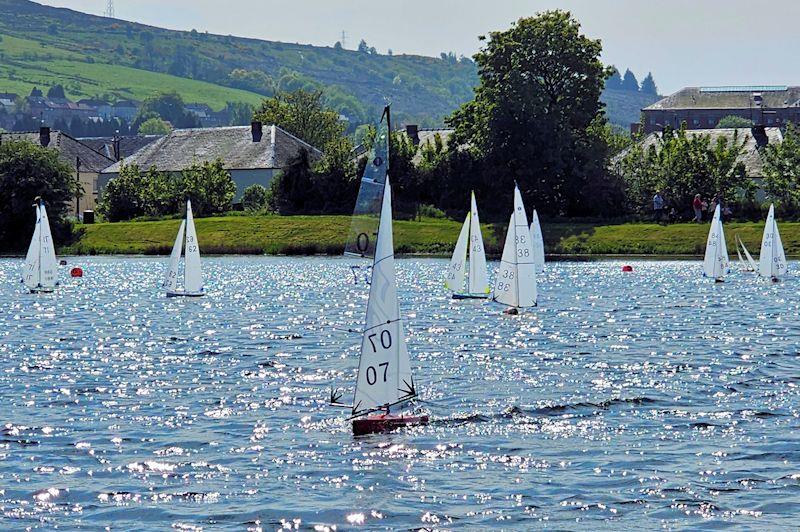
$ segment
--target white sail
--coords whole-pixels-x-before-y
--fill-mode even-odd
[[[533,261],[533,251],[530,240],[530,232],[524,207],[519,189],[515,185],[514,198],[514,211],[510,219],[500,266],[494,288],[493,300],[509,306],[522,308],[535,306],[537,299],[537,290],[535,265]]]
[[[759,275],[766,278],[780,279],[787,271],[787,265],[784,251],[774,214],[774,205],[771,205],[768,215],[762,239],[761,250],[758,269]]]
[[[387,178],[385,187],[374,258],[365,327],[363,334],[357,380],[352,413],[357,415],[392,405],[414,397],[416,393],[411,375],[409,358],[405,341],[397,294],[393,248],[391,205],[391,188]]]
[[[41,253],[40,262],[41,278],[40,283],[43,288],[48,289],[55,288],[58,284],[58,264],[55,252],[55,245],[53,240],[48,217],[45,206],[43,204],[39,206],[40,212],[41,240],[40,255]]]
[[[717,205],[708,235],[703,267],[704,275],[707,277],[722,280],[727,272],[729,262],[728,257],[725,238],[721,220],[720,206]]]
[[[203,288],[203,284],[200,259],[200,254],[191,206],[191,202],[187,199],[186,226],[186,244],[184,277],[185,281],[185,290],[187,294],[197,294],[202,293]]]
[[[38,205],[36,205],[36,220],[34,232],[30,243],[23,269],[22,279],[24,284],[27,288],[32,290],[40,286],[40,261],[41,255],[40,251],[41,247],[41,211]]]
[[[163,287],[170,292],[175,292],[177,288],[180,258],[182,253],[186,221],[182,220],[170,257],[169,266],[164,278]]]
[[[530,229],[534,261],[537,273],[541,273],[544,272],[545,258],[544,246],[542,232],[537,212],[534,208]]]
[[[757,271],[757,265],[755,261],[750,253],[744,244],[740,237],[739,241],[746,258],[749,265],[749,271]]]
[[[464,222],[457,241],[450,264],[448,268],[445,283],[446,288],[455,293],[460,292],[463,288],[467,263],[467,250],[469,242],[470,219],[472,215],[468,214]]]
[[[485,252],[475,196],[474,191],[471,196],[470,237],[469,264],[468,291],[471,294],[483,294],[488,295],[490,292]]]

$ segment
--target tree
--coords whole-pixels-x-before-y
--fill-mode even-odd
[[[186,111],[184,102],[181,96],[176,92],[166,92],[153,94],[145,99],[134,121],[133,126],[135,130],[144,122],[154,117],[156,117],[168,122],[173,126],[179,128],[185,128],[198,127],[199,123],[195,115]]]
[[[747,201],[753,198],[754,188],[752,181],[747,176],[744,164],[739,160],[745,142],[736,131],[730,139],[722,136],[713,143],[709,135],[688,133],[683,126],[678,132],[667,128],[655,144],[645,148],[642,142],[632,146],[617,166],[617,170],[627,184],[629,205],[639,212],[649,212],[655,192],[661,191],[669,203],[680,211],[688,211],[694,195],[699,193],[703,198],[711,198],[720,192],[730,204],[740,200]]]
[[[633,73],[630,69],[627,69],[624,75],[622,82],[622,90],[632,92],[638,92],[640,87],[638,81]]]
[[[800,201],[800,132],[797,127],[789,123],[784,134],[782,142],[768,144],[763,152],[764,170],[765,177],[764,188],[769,198],[779,204],[783,211],[795,211]]]
[[[342,50],[342,45],[340,41],[336,41],[336,42],[334,45],[334,49],[338,51],[341,50]]]
[[[254,113],[254,107],[248,103],[242,102],[227,102],[225,110],[229,116],[228,126],[238,126],[249,125],[252,121]]]
[[[748,128],[752,127],[753,123],[750,119],[734,115],[727,115],[720,120],[715,128]]]
[[[66,97],[63,85],[59,84],[55,84],[48,90],[47,97],[49,99],[66,99]]]
[[[325,213],[347,213],[351,212],[356,199],[360,182],[357,171],[357,166],[353,158],[353,145],[348,137],[342,137],[327,144],[322,159],[314,166],[312,180],[312,195],[320,199],[320,203],[316,208]]]
[[[619,72],[613,65],[611,74],[606,81],[605,89],[612,90],[622,90],[622,79]]]
[[[243,208],[247,211],[257,213],[263,212],[269,207],[269,191],[263,186],[259,184],[254,184],[244,189],[241,201]]]
[[[66,218],[70,211],[70,203],[81,190],[79,183],[74,171],[67,165],[59,160],[57,152],[51,149],[47,149],[28,141],[11,141],[0,143],[0,241],[5,249],[22,250],[28,243],[33,232],[35,221],[35,210],[31,207],[38,196],[44,200],[48,212],[55,241],[64,242],[70,235],[71,227]]]
[[[147,183],[138,166],[134,164],[130,165],[121,164],[119,175],[108,182],[98,203],[98,212],[111,222],[126,220],[145,215],[149,212],[146,197]]]
[[[658,90],[653,78],[652,73],[648,72],[647,76],[644,79],[641,84],[641,92],[645,94],[656,96],[658,95]]]
[[[230,173],[224,169],[222,160],[218,159],[211,162],[195,163],[181,173],[184,196],[192,201],[193,211],[199,216],[207,216],[228,211],[232,208],[232,201],[236,191],[236,186],[231,177]]]
[[[537,209],[552,214],[585,214],[603,208],[582,192],[603,171],[605,148],[588,127],[601,115],[602,107],[599,98],[609,73],[600,61],[601,43],[581,35],[579,23],[567,12],[556,10],[521,19],[506,31],[492,33],[487,44],[475,57],[481,82],[475,91],[475,98],[458,109],[446,122],[456,129],[448,144],[456,150],[461,146],[469,146],[475,158],[454,158],[473,170],[475,162],[482,166],[480,188],[492,194],[498,207],[510,204],[514,180],[518,183],[524,195],[536,199]],[[447,185],[459,202],[467,202],[470,181],[454,172],[447,172],[455,181]]]
[[[146,120],[139,125],[138,132],[139,135],[166,135],[170,133],[172,129],[168,123],[160,118],[153,117]]]
[[[318,199],[312,194],[313,186],[313,173],[310,166],[310,159],[307,150],[301,148],[296,155],[289,160],[287,164],[278,175],[274,177],[270,185],[270,209],[283,215],[288,215],[308,212],[319,204]]]
[[[301,89],[291,92],[280,92],[273,98],[265,98],[253,118],[266,124],[274,124],[303,140],[309,144],[320,149],[324,149],[328,143],[335,141],[343,135],[345,128],[337,112],[327,107],[325,103],[323,90],[306,90]]]
[[[363,39],[362,38],[358,46],[358,52],[364,53],[368,53],[369,51],[369,47],[365,40]]]

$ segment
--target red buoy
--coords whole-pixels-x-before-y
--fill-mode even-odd
[[[71,271],[71,277],[75,278],[79,278],[83,276],[83,272],[82,268],[78,267],[74,267]]]
[[[633,270],[632,266],[628,265],[624,265],[622,268],[622,271],[625,272],[633,272]]]

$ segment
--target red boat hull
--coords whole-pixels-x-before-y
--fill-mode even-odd
[[[429,421],[429,416],[425,415],[419,416],[405,416],[399,415],[386,414],[382,415],[368,416],[364,418],[353,420],[352,424],[353,428],[353,432],[355,436],[392,431],[399,428],[415,425],[426,425]]]

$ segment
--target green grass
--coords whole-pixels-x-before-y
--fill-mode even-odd
[[[141,100],[159,91],[177,91],[188,102],[204,103],[219,111],[229,101],[246,102],[257,106],[263,98],[255,93],[200,81],[113,64],[89,63],[84,55],[41,44],[35,41],[3,35],[0,44],[0,90],[27,95],[34,86],[44,90],[57,83],[64,86],[69,97],[75,100],[107,93],[115,95],[119,98]]]
[[[196,224],[202,252],[209,254],[341,254],[350,225],[350,216],[232,216],[197,219]],[[709,226],[705,224],[684,224],[662,225],[637,223],[613,225],[558,223],[544,224],[543,229],[547,254],[585,255],[703,255]],[[79,238],[74,244],[61,250],[64,254],[169,254],[180,223],[179,219],[148,222],[104,223],[78,226]],[[394,221],[395,250],[401,254],[450,254],[461,226],[459,222],[437,219],[424,219],[420,221]],[[730,256],[735,256],[734,235],[738,233],[752,253],[758,254],[763,223],[732,223],[725,226]],[[783,241],[787,254],[800,255],[800,222],[780,223]],[[500,225],[483,225],[483,232],[487,253],[496,256],[500,254],[506,227]]]

